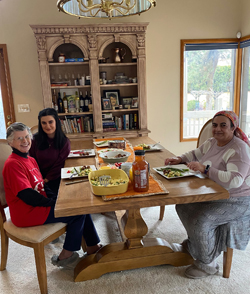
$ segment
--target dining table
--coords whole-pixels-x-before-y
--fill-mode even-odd
[[[104,201],[102,197],[92,194],[89,181],[84,181],[71,184],[66,184],[73,179],[62,179],[55,208],[55,217],[111,212],[117,212],[119,225],[123,236],[123,241],[105,245],[95,254],[90,255],[81,260],[74,269],[74,279],[76,282],[95,279],[106,273],[132,269],[166,264],[177,266],[189,265],[193,262],[193,258],[187,253],[181,252],[174,252],[167,240],[168,235],[163,238],[148,238],[146,235],[148,231],[148,227],[141,215],[140,208],[160,206],[162,219],[165,205],[180,204],[209,201],[229,198],[228,191],[207,177],[202,175],[196,175],[187,177],[183,177],[169,180],[163,177],[152,168],[157,167],[162,167],[166,158],[174,156],[175,155],[159,144],[160,148],[156,151],[146,152],[145,158],[150,165],[150,172],[165,188],[167,192],[163,194],[143,197],[127,198]],[[65,168],[86,165],[97,165],[96,157],[84,157],[68,158],[65,163]],[[71,140],[71,150],[94,149],[93,139],[88,140]],[[128,138],[128,142],[133,146],[140,144],[155,144],[154,140],[147,136]],[[172,224],[166,221],[166,226]]]

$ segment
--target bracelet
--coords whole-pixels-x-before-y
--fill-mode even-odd
[[[204,173],[206,176],[210,168],[210,165],[207,165],[204,171]]]

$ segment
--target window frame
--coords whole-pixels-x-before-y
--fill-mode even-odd
[[[183,123],[184,117],[183,119],[184,99],[184,64],[185,44],[200,44],[223,43],[238,43],[238,49],[236,49],[235,75],[234,84],[234,100],[233,111],[239,116],[240,103],[241,81],[242,56],[242,50],[240,47],[240,43],[242,40],[246,40],[250,38],[250,35],[247,39],[246,37],[239,39],[235,38],[223,39],[182,39],[180,42],[180,80],[180,142],[197,141],[198,138],[183,138]]]

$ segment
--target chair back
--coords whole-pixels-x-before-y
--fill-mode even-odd
[[[38,125],[36,125],[30,128],[31,132],[33,135],[38,132]]]
[[[3,178],[2,173],[5,161],[6,161],[9,156],[12,152],[12,148],[8,145],[7,140],[1,139],[0,140],[0,202],[3,207],[5,207],[7,203],[6,204],[5,192],[3,182]]]
[[[205,141],[213,136],[212,133],[212,119],[209,119],[204,125],[201,130],[198,137],[197,144],[197,148],[205,142]]]

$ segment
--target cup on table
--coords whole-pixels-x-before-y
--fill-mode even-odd
[[[130,179],[130,170],[132,167],[132,162],[124,162],[126,163],[122,163],[120,167],[128,176]]]

